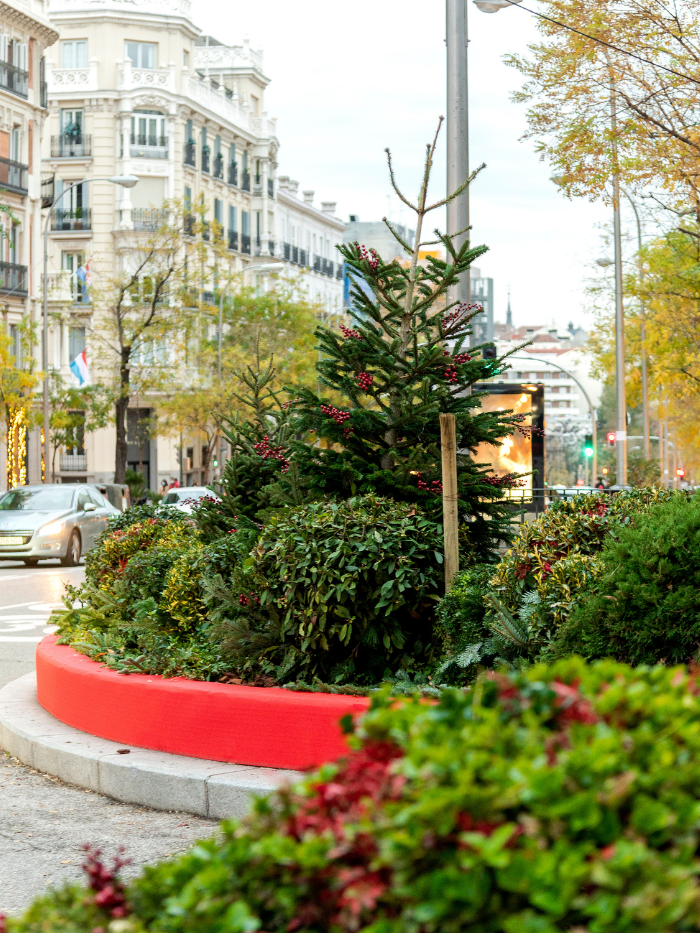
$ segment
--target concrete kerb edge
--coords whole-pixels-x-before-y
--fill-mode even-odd
[[[36,673],[29,673],[0,689],[0,747],[25,764],[74,785],[103,794],[123,802],[164,810],[176,810],[216,819],[245,816],[254,796],[266,795],[280,785],[298,780],[301,776],[299,772],[207,761],[129,746],[129,755],[122,753],[126,746],[79,731],[55,719],[39,705],[36,693]]]

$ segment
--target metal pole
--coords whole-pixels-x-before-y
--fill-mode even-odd
[[[617,124],[616,101],[612,74],[610,80],[613,165],[612,169],[614,220],[615,274],[615,319],[616,355],[617,423],[616,441],[617,455],[617,485],[627,485],[627,439],[625,368],[624,323],[621,241],[620,195],[617,147]]]
[[[447,166],[446,181],[448,196],[462,184],[469,175],[468,73],[468,35],[467,0],[446,0],[446,61],[447,83],[446,132]],[[451,236],[462,230],[467,231],[470,221],[469,188],[447,204],[447,233]],[[468,271],[450,293],[450,300],[470,304],[470,275]],[[455,237],[455,245],[459,248],[470,235],[466,232]]]
[[[50,478],[50,445],[49,385],[48,362],[48,319],[47,296],[48,284],[47,280],[48,254],[48,222],[51,215],[50,207],[47,221],[44,225],[43,246],[43,285],[42,308],[42,367],[44,375],[43,382],[43,433],[44,441],[43,445],[44,465],[43,482],[46,484],[52,482],[53,477]]]
[[[642,392],[644,451],[645,460],[651,459],[650,444],[650,426],[648,388],[647,359],[645,341],[645,304],[643,294],[643,263],[641,255],[642,245],[642,231],[640,218],[636,203],[627,191],[623,190],[633,209],[636,219],[638,239],[638,276],[640,292],[640,310],[641,314],[640,329],[641,353],[641,370]]]
[[[218,357],[217,374],[219,383],[221,382],[222,374],[222,340],[223,312],[224,290],[222,287],[220,295],[219,310],[218,333]]]

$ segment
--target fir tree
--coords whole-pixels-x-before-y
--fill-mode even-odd
[[[289,459],[298,464],[311,494],[344,497],[369,492],[419,504],[439,518],[442,506],[439,413],[454,413],[457,425],[459,490],[463,548],[482,555],[506,537],[509,509],[503,498],[502,487],[520,485],[517,476],[499,478],[472,458],[479,443],[498,445],[522,423],[522,417],[500,412],[481,411],[480,404],[485,394],[472,392],[472,387],[505,371],[504,359],[486,359],[483,346],[470,346],[471,322],[482,307],[450,301],[449,291],[488,247],[472,247],[467,237],[459,247],[453,237],[434,231],[437,239],[429,244],[422,239],[427,216],[462,193],[476,173],[447,198],[428,203],[428,188],[440,126],[428,150],[417,204],[411,203],[396,184],[390,152],[386,149],[391,182],[399,198],[416,213],[416,233],[412,249],[387,219],[383,219],[404,251],[411,255],[407,268],[398,261],[385,262],[375,251],[357,243],[338,247],[353,279],[351,312],[354,327],[341,326],[341,334],[322,326],[315,331],[322,351],[318,367],[321,385],[331,391],[335,400],[302,387],[292,402],[295,438],[313,438],[291,442]],[[419,263],[419,252],[438,243],[444,248],[446,260],[431,257]]]

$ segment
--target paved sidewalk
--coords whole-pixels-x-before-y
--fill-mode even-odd
[[[165,812],[119,803],[106,797],[68,785],[23,766],[0,750],[0,914],[18,915],[38,895],[51,885],[60,886],[64,881],[81,879],[82,845],[87,842],[100,847],[110,857],[120,844],[125,846],[127,855],[133,859],[133,865],[124,871],[125,876],[136,874],[142,864],[156,861],[185,850],[198,839],[212,834],[216,830],[217,822],[181,813]]]

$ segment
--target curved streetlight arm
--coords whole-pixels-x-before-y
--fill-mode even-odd
[[[553,366],[558,370],[564,373],[576,383],[588,403],[591,418],[593,447],[593,473],[596,478],[597,476],[597,426],[594,406],[588,393],[577,377],[567,370],[552,361],[539,358],[527,357],[517,357],[515,356],[508,359],[514,360],[538,362]]]

